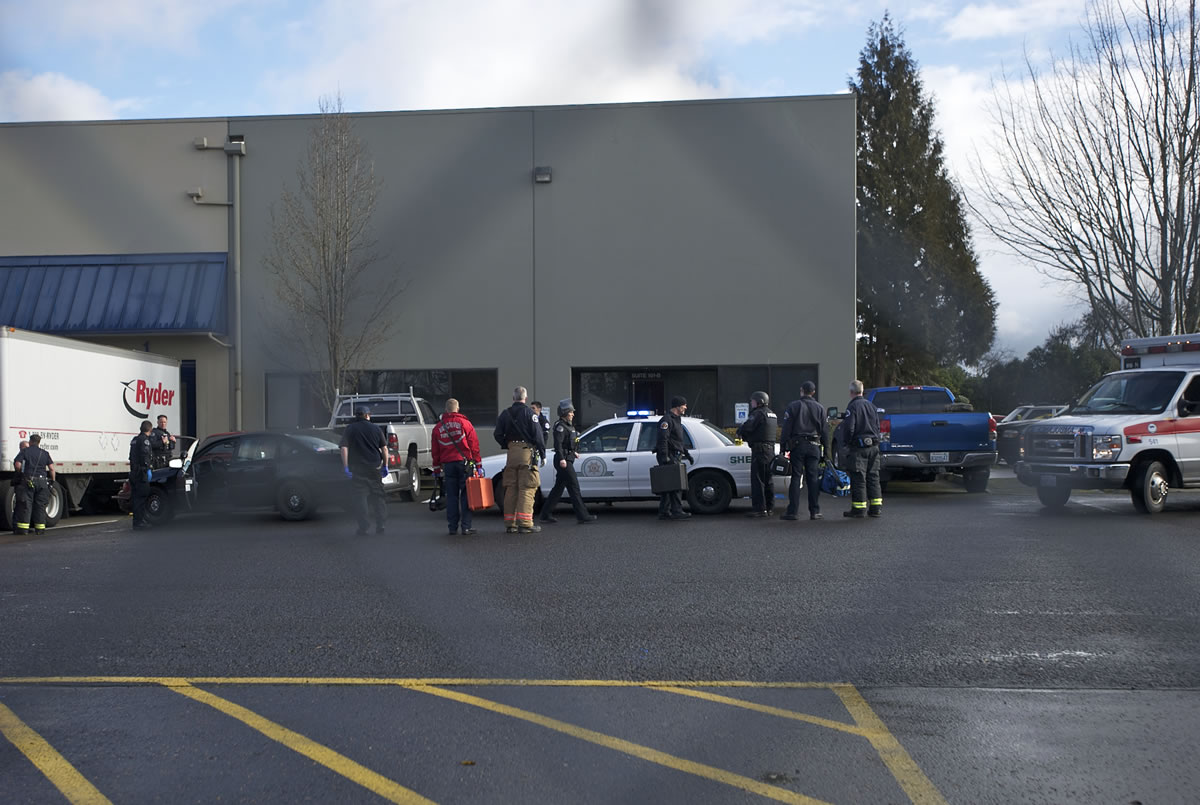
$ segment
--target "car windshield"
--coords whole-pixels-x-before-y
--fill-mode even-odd
[[[706,420],[700,423],[711,433],[715,436],[722,445],[727,446],[733,445],[734,443],[727,434]]]
[[[317,452],[339,451],[339,446],[336,434],[329,431],[316,431],[308,433],[289,434],[290,438],[300,443],[310,450]]]
[[[1162,412],[1170,402],[1184,376],[1183,372],[1174,371],[1117,373],[1104,377],[1079,399],[1070,410],[1070,414],[1083,415],[1118,413],[1130,413],[1149,414]]]

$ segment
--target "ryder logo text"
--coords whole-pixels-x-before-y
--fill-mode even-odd
[[[171,406],[176,392],[172,389],[164,388],[161,382],[155,386],[151,386],[144,380],[120,381],[125,388],[123,395],[123,403],[126,409],[130,414],[139,419],[145,419],[149,417],[149,407],[154,406]],[[131,405],[130,396],[131,392],[135,395]],[[143,411],[138,409],[148,409]]]

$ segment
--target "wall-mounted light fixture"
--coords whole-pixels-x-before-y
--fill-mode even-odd
[[[535,183],[550,183],[552,180],[552,169],[548,166],[540,166],[534,168],[533,177]]]

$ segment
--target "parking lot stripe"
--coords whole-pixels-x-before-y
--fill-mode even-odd
[[[837,683],[821,682],[759,682],[743,680],[718,680],[714,681],[684,680],[639,681],[627,680],[579,679],[475,678],[456,677],[410,678],[357,677],[182,677],[187,683],[209,685],[331,685],[452,686],[598,687],[637,687],[796,689],[831,689]],[[0,677],[0,684],[163,684],[168,678],[149,676],[89,676],[65,677]]]
[[[833,691],[837,694],[857,724],[865,730],[864,735],[871,743],[887,767],[914,805],[946,805],[945,799],[920,769],[912,758],[870,707],[857,689],[853,685],[840,684],[831,686]]]
[[[298,753],[305,756],[390,801],[396,803],[432,803],[432,801],[401,785],[367,768],[345,756],[298,733],[269,720],[244,707],[193,686],[183,679],[166,679],[159,682],[174,692],[209,706],[241,722]]]
[[[638,744],[514,707],[453,690],[425,685],[412,685],[410,689],[481,708],[493,712],[522,720],[650,762],[737,788],[761,796],[783,802],[807,805],[823,805],[823,801],[809,797],[738,774],[675,756]]]
[[[827,728],[841,731],[861,737],[866,737],[867,730],[863,727],[836,721],[795,711],[769,706],[699,690],[664,686],[655,686],[653,689],[701,699],[717,703],[741,708],[774,716],[806,722]]]
[[[40,735],[21,720],[11,709],[0,702],[0,732],[38,768],[66,799],[75,805],[112,805],[111,801],[106,797]]]

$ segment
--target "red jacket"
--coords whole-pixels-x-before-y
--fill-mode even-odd
[[[466,417],[459,413],[444,413],[438,424],[434,427],[431,438],[432,460],[434,466],[440,466],[444,463],[469,459],[477,464],[481,462],[479,442],[475,429]]]

